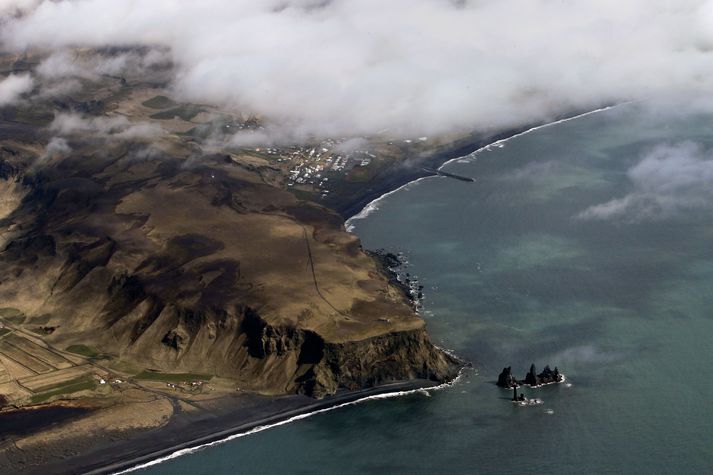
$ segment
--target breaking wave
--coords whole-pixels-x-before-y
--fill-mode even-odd
[[[267,430],[273,428],[285,425],[320,414],[351,406],[357,405],[368,401],[388,399],[418,394],[430,397],[432,391],[438,391],[450,388],[457,384],[462,378],[464,367],[453,380],[436,386],[420,388],[409,390],[392,392],[368,396],[352,401],[339,404],[329,407],[301,414],[270,424],[260,425],[246,431],[230,435],[222,439],[202,444],[196,446],[178,450],[170,454],[114,473],[114,475],[120,475],[140,470],[186,455],[192,454],[203,450],[207,448],[223,444],[227,442]]]
[[[369,203],[357,214],[346,220],[345,225],[346,231],[351,233],[355,228],[354,221],[358,220],[362,220],[366,218],[374,212],[380,209],[379,205],[380,205],[382,201],[391,195],[399,191],[408,189],[413,185],[423,180],[431,178],[441,178],[440,176],[434,175],[430,176],[422,177],[407,183],[399,187],[380,196]]]
[[[612,105],[537,126],[531,128],[524,131],[486,145],[465,156],[457,157],[447,161],[437,169],[440,171],[446,166],[453,162],[462,163],[467,163],[472,160],[475,156],[484,151],[489,151],[495,148],[503,148],[508,141],[531,133],[545,128],[575,120],[591,115],[610,110],[625,105],[632,103],[626,102],[620,104]],[[354,221],[365,219],[374,212],[379,210],[381,202],[391,195],[399,191],[407,189],[413,184],[425,179],[432,178],[440,178],[436,175],[419,178],[403,185],[378,197],[369,203],[357,214],[346,220],[345,225],[346,231],[352,233],[355,229]]]

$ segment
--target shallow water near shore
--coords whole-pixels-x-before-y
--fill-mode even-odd
[[[445,166],[447,171],[476,178],[473,184],[438,176],[418,181],[378,202],[378,210],[352,223],[366,248],[403,252],[409,261],[408,271],[425,286],[424,314],[433,341],[475,363],[455,387],[425,395],[417,394],[353,405],[239,439],[145,469],[136,473],[167,474],[297,473],[605,473],[705,473],[713,470],[713,408],[707,398],[713,391],[713,215],[711,203],[684,200],[665,184],[651,189],[642,184],[638,166],[662,144],[699,143],[704,149],[713,147],[713,117],[654,117],[633,104],[541,129]],[[557,365],[568,377],[567,383],[524,392],[545,401],[543,405],[519,407],[509,402],[510,393],[493,385],[502,366],[511,365],[517,377],[523,377],[531,363]],[[638,208],[636,202],[662,190],[679,201],[674,210]]]

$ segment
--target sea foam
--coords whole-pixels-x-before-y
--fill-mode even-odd
[[[524,131],[496,141],[484,146],[465,156],[457,157],[447,161],[437,169],[440,171],[446,166],[453,162],[460,163],[467,163],[475,159],[478,154],[485,151],[489,151],[495,148],[503,148],[508,141],[531,133],[545,128],[575,120],[591,115],[610,110],[631,103],[631,101],[597,109],[573,116],[533,127]],[[399,191],[406,189],[411,185],[425,179],[436,178],[443,178],[437,174],[416,179],[401,186],[380,196],[369,203],[357,214],[346,220],[345,225],[346,231],[352,233],[355,229],[354,221],[365,219],[374,212],[378,210],[381,202],[389,196]]]
[[[432,392],[448,389],[456,385],[462,379],[463,373],[466,368],[462,368],[453,380],[436,386],[420,388],[409,390],[392,392],[368,396],[356,400],[317,410],[297,415],[284,420],[269,424],[258,426],[246,431],[230,435],[222,439],[202,444],[196,446],[178,450],[170,454],[132,467],[115,473],[114,475],[124,474],[147,468],[186,455],[192,454],[203,450],[207,448],[223,444],[227,442],[267,430],[273,428],[285,425],[320,414],[351,406],[357,405],[369,401],[388,399],[418,394],[430,397]]]
[[[407,183],[399,187],[380,196],[369,203],[357,214],[346,220],[345,225],[346,232],[353,232],[355,228],[354,221],[365,219],[374,212],[379,210],[381,202],[393,194],[402,190],[406,190],[413,185],[425,179],[438,178],[444,178],[435,174],[431,176],[422,177]]]

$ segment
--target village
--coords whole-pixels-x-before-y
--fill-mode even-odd
[[[382,162],[398,155],[400,148],[426,142],[428,137],[421,137],[415,140],[406,139],[399,142],[389,141],[378,141],[368,142],[363,139],[326,139],[308,146],[279,146],[255,147],[254,152],[274,163],[287,172],[285,185],[289,188],[315,192],[321,200],[328,196],[337,181],[368,181],[378,170]]]
[[[308,147],[299,146],[281,147],[256,147],[255,151],[276,161],[287,173],[286,186],[311,189],[319,193],[323,199],[330,193],[330,175],[333,180],[338,176],[346,177],[355,167],[368,167],[377,156],[367,149],[345,150],[342,146],[347,139],[328,139]]]

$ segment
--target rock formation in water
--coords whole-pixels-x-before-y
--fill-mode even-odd
[[[536,365],[532,364],[529,371],[525,377],[524,381],[524,385],[525,384],[532,386],[538,386],[539,384],[535,366]]]
[[[534,363],[532,364],[530,369],[523,383],[534,387],[547,384],[563,382],[563,378],[556,366],[553,371],[548,364],[541,373],[537,374]]]
[[[537,380],[540,385],[545,384],[549,384],[563,381],[562,375],[559,372],[557,366],[553,371],[548,364],[544,369],[543,372],[537,375]]]
[[[514,388],[522,384],[535,387],[547,384],[563,382],[564,378],[556,366],[553,371],[548,364],[541,373],[537,373],[535,365],[533,363],[523,381],[518,381],[513,375],[510,367],[505,367],[498,377],[497,385],[506,389]]]
[[[498,377],[497,385],[504,388],[515,388],[519,386],[518,382],[512,373],[511,367],[505,367],[502,371]]]

